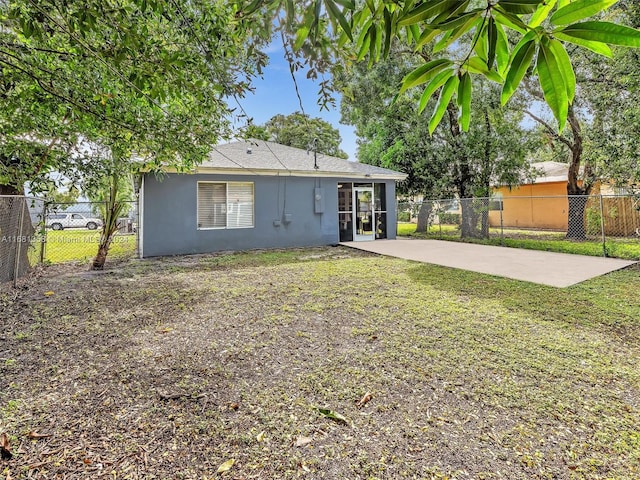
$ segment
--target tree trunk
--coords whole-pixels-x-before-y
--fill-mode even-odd
[[[480,211],[476,207],[476,201],[472,198],[465,198],[461,200],[462,215],[461,222],[461,238],[480,238],[480,233],[478,229],[478,225],[480,217]]]
[[[461,238],[473,238],[478,237],[478,214],[473,207],[473,193],[472,189],[473,175],[469,165],[468,159],[464,154],[460,154],[461,156],[455,164],[453,180],[455,186],[461,203]],[[458,146],[457,151],[463,152],[459,145],[459,138],[462,134],[457,118],[458,114],[457,106],[449,102],[447,109],[451,134]]]
[[[582,182],[580,182],[580,168],[582,160],[583,144],[580,125],[572,105],[570,106],[568,114],[568,121],[572,131],[573,139],[571,147],[571,158],[568,173],[567,191],[569,207],[566,238],[568,239],[581,241],[586,239],[585,211],[588,199],[588,196],[591,192],[594,180],[592,170],[588,164],[583,167]]]
[[[433,202],[429,200],[424,200],[421,205],[417,216],[417,220],[416,233],[423,233],[427,231],[429,226],[429,220],[432,210]]]
[[[585,212],[587,202],[589,197],[585,195],[580,196],[569,196],[568,201],[569,205],[568,212],[568,227],[566,237],[568,239],[581,241],[586,239]]]

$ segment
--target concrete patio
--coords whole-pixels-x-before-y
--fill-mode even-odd
[[[616,259],[502,247],[436,240],[397,239],[362,242],[344,242],[342,245],[374,253],[427,263],[477,272],[556,287],[567,287],[626,267],[638,262]]]

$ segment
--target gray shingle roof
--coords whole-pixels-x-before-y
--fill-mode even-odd
[[[314,169],[314,152],[260,140],[238,141],[216,146],[212,151],[208,159],[198,166],[198,171],[203,173],[215,170],[237,171],[244,173],[281,173],[295,175],[313,175],[337,177],[373,177],[381,179],[391,179],[402,180],[407,176],[402,173],[383,168],[351,161],[318,153],[317,158],[318,169]]]

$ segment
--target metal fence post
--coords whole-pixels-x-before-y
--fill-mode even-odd
[[[40,246],[39,263],[43,265],[45,257],[45,252],[47,237],[46,223],[47,215],[47,200],[43,200],[43,204],[41,222],[41,236],[40,241],[41,245]]]
[[[601,235],[603,251],[603,257],[607,257],[606,241],[605,230],[604,209],[603,204],[603,197],[601,193],[599,196],[600,211],[601,229]]]
[[[500,219],[501,239],[501,246],[504,246],[504,232],[503,213],[503,200],[504,199],[500,198],[500,209],[499,207],[500,213]]]
[[[22,235],[24,223],[24,211],[26,207],[26,197],[20,197],[21,201],[21,209],[18,229],[17,234],[15,238],[17,240],[16,245],[16,255],[14,261],[14,267],[13,284],[14,288],[17,287],[17,283],[19,275],[20,267],[20,261],[22,246],[23,235]]]

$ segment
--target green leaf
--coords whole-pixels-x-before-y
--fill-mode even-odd
[[[570,37],[579,38],[586,40],[600,42],[615,45],[634,47],[640,47],[640,31],[632,28],[608,22],[592,21],[569,25],[557,31]]]
[[[479,18],[481,13],[485,11],[482,9],[476,9],[471,11],[437,24],[432,26],[442,31],[446,31],[453,30],[468,23],[476,18]]]
[[[296,39],[294,45],[294,50],[299,50],[302,46],[308,37],[310,30],[310,28],[306,25],[304,25],[298,29],[296,33]]]
[[[527,33],[528,29],[527,25],[516,15],[513,15],[505,11],[495,7],[494,12],[494,17],[499,23],[520,33],[524,35]]]
[[[498,34],[496,48],[496,55],[497,69],[500,75],[503,77],[508,67],[510,54],[509,53],[509,45],[507,36],[503,29],[501,25],[496,25],[496,29]]]
[[[540,85],[542,89],[545,100],[551,109],[558,122],[559,128],[561,132],[566,123],[568,112],[568,105],[567,88],[557,59],[549,45],[547,40],[543,39],[538,52],[537,71]]]
[[[466,71],[460,78],[458,89],[457,102],[461,109],[460,116],[460,124],[463,131],[468,131],[470,126],[471,110],[472,84],[471,76]]]
[[[503,8],[506,12],[519,15],[526,14],[531,14],[535,12],[540,4],[542,4],[544,0],[499,0],[496,4]]]
[[[521,42],[527,38],[528,34],[520,42],[512,54],[512,58],[510,66],[505,79],[501,96],[501,101],[502,105],[506,104],[513,94],[524,77],[532,61],[536,48],[536,42],[532,39],[524,42]]]
[[[497,43],[497,39],[498,35],[496,26],[493,17],[491,17],[488,24],[487,29],[487,40],[488,44],[487,63],[488,68],[492,69],[496,56]]]
[[[393,20],[391,14],[387,8],[384,8],[384,28],[385,26],[384,35],[384,40],[383,57],[387,57],[389,53],[392,36],[393,24]]]
[[[353,41],[351,30],[351,26],[343,14],[335,3],[331,0],[324,0],[327,11],[329,15],[333,20],[337,20],[344,33],[346,33],[350,40]]]
[[[342,415],[339,413],[332,410],[318,407],[316,407],[319,412],[326,417],[339,422],[348,423],[346,418]]]
[[[554,32],[554,38],[578,45],[579,45],[592,51],[598,54],[611,58],[613,57],[613,53],[611,49],[608,45],[604,43],[591,41],[572,37],[562,34],[562,32]]]
[[[452,61],[445,59],[437,59],[420,66],[408,74],[403,79],[400,93],[404,92],[408,89],[420,84],[424,83],[430,80],[442,70],[452,65]]]
[[[436,29],[436,30],[426,27],[425,28],[416,43],[416,49],[420,49],[420,48],[433,40],[436,36],[442,32]]]
[[[562,43],[554,39],[550,39],[548,45],[549,48],[555,57],[561,74],[562,74],[567,90],[567,96],[569,104],[573,103],[575,95],[576,83],[576,79],[571,60]]]
[[[452,69],[448,69],[441,72],[433,78],[429,84],[425,88],[421,96],[419,106],[419,113],[421,113],[426,107],[429,100],[436,90],[446,83],[449,78],[454,75],[454,71]]]
[[[356,6],[354,0],[336,0],[336,4],[337,3],[345,8],[349,10],[355,10]]]
[[[458,26],[457,28],[446,33],[441,40],[436,43],[433,48],[433,53],[436,53],[446,48],[457,40],[462,35],[470,30],[475,26],[482,22],[482,18],[481,18],[479,13],[477,13],[467,18],[467,22],[462,25]]]
[[[430,19],[437,15],[447,12],[451,14],[457,8],[458,0],[435,0],[431,1],[425,2],[400,17],[398,24],[401,26],[413,25]]]
[[[488,40],[487,37],[487,26],[486,22],[481,28],[476,29],[476,32],[472,41],[472,45],[474,46],[474,50],[478,56],[482,58],[486,61],[488,56],[487,49]]]
[[[528,24],[529,28],[535,28],[541,25],[548,16],[551,11],[556,4],[558,0],[548,0],[539,6],[536,11],[532,16]]]
[[[447,80],[442,89],[437,103],[429,123],[429,131],[431,135],[440,122],[454,93],[459,85],[459,78],[457,75],[453,75]]]
[[[607,9],[619,0],[576,0],[559,9],[551,16],[550,21],[556,25],[568,25],[592,16]]]
[[[497,83],[502,83],[503,79],[498,73],[494,71],[489,69],[485,61],[481,58],[476,56],[468,59],[463,66],[467,71],[474,73],[483,75],[489,79]]]

